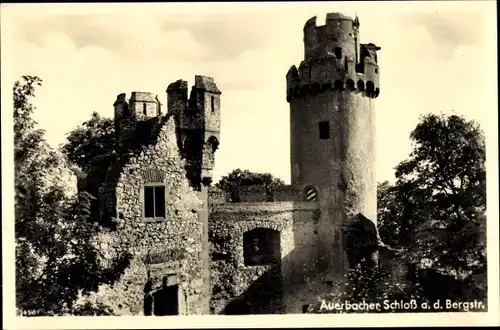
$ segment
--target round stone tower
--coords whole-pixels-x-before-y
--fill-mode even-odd
[[[380,90],[377,51],[381,48],[373,44],[359,44],[359,21],[338,13],[329,13],[326,17],[326,25],[316,26],[316,17],[309,19],[304,26],[304,58],[299,67],[292,66],[286,75],[287,85],[287,100],[290,105],[291,135],[291,156],[292,184],[302,189],[304,200],[317,199],[321,209],[321,214],[316,247],[317,251],[318,271],[335,276],[343,274],[347,267],[342,238],[343,227],[349,220],[362,215],[376,224],[376,185],[374,173],[375,152],[374,147],[374,104]]]

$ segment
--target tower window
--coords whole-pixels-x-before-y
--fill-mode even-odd
[[[340,59],[342,58],[342,48],[340,47],[335,47],[334,49],[334,53],[337,58]]]
[[[147,104],[145,103],[143,103],[143,114],[146,115],[147,115]]]
[[[215,100],[214,96],[211,96],[211,111],[214,112],[215,110]]]
[[[319,122],[319,138],[322,140],[326,139],[330,139],[330,129],[329,122],[327,121],[323,122]]]
[[[144,217],[147,219],[161,218],[165,218],[165,187],[161,185],[157,185],[155,186],[148,186],[144,187]]]

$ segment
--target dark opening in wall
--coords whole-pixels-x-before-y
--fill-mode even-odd
[[[145,103],[143,103],[143,114],[146,115],[147,115],[147,104]]]
[[[366,92],[370,94],[374,93],[375,89],[374,83],[372,81],[368,81],[366,84]]]
[[[280,232],[276,230],[264,228],[256,228],[243,234],[244,262],[245,266],[264,265],[269,265],[278,264],[280,261]]]
[[[336,80],[334,83],[334,89],[337,90],[342,90],[344,89],[343,82],[340,80]]]
[[[152,294],[153,298],[152,314],[156,316],[179,315],[179,306],[178,302],[179,296],[179,285],[166,286],[166,279],[164,276],[163,283],[163,287]]]
[[[364,64],[364,59],[367,57],[371,57],[370,53],[366,48],[362,47],[361,48],[361,60]]]
[[[215,110],[215,100],[214,96],[211,96],[211,112],[214,112]]]
[[[330,128],[328,120],[323,122],[319,122],[319,139],[323,140],[325,139],[329,139],[330,137]]]
[[[161,185],[155,186],[144,186],[144,217],[149,219],[160,218],[165,218],[165,187]]]
[[[375,73],[378,73],[378,68],[375,68]]]
[[[355,90],[355,84],[353,80],[352,79],[348,79],[346,82],[346,86],[349,90],[353,91],[351,90]]]
[[[358,90],[362,92],[363,91],[365,90],[365,85],[363,81],[362,80],[358,80],[357,84]]]
[[[334,53],[337,58],[337,59],[341,59],[342,57],[342,48],[340,47],[335,47],[334,49]]]
[[[212,261],[226,261],[230,260],[231,257],[229,253],[225,252],[213,252],[211,257]]]
[[[219,143],[218,139],[214,136],[210,136],[207,140],[207,141],[210,145],[212,149],[212,152],[216,152],[216,150],[218,150]]]

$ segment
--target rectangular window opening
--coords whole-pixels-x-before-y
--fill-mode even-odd
[[[144,218],[165,218],[166,214],[165,209],[165,187],[161,186],[144,187]]]
[[[215,100],[214,96],[211,96],[211,112],[214,112],[215,110]]]
[[[319,138],[322,140],[326,139],[330,139],[330,129],[329,122],[327,121],[323,122],[319,122]]]

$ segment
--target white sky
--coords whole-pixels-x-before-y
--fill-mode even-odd
[[[89,118],[93,110],[111,118],[116,95],[123,92],[146,91],[157,93],[166,106],[166,86],[181,77],[192,85],[195,74],[213,76],[222,91],[222,122],[221,145],[216,157],[215,180],[236,168],[267,172],[290,182],[289,152],[289,109],[285,97],[285,75],[292,64],[298,65],[303,57],[302,29],[306,19],[316,15],[320,24],[328,12],[340,12],[353,17],[356,12],[360,20],[361,43],[372,42],[382,47],[379,53],[381,93],[376,103],[377,151],[376,172],[378,181],[394,179],[394,165],[408,157],[410,150],[409,133],[417,123],[420,115],[431,112],[457,113],[480,122],[487,134],[496,134],[497,91],[496,68],[496,13],[494,1],[390,2],[273,3],[149,4],[42,4],[2,5],[2,68],[13,82],[25,74],[40,76],[44,82],[37,94],[36,103],[38,110],[36,117],[41,127],[47,130],[47,139],[54,146],[64,142],[65,134]]]

